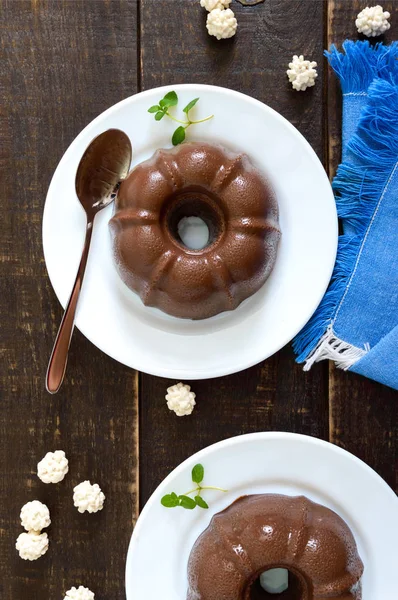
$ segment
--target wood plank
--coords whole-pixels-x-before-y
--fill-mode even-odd
[[[329,372],[330,386],[330,440],[353,453],[372,467],[398,492],[398,392],[352,373],[347,373],[337,369],[331,363]],[[339,44],[346,39],[357,39],[355,23],[356,14],[364,7],[364,3],[358,0],[353,0],[349,3],[343,0],[329,0],[328,15],[328,46],[332,43]],[[335,173],[341,154],[341,93],[335,76],[329,71],[328,80],[329,113],[328,117],[329,129],[329,168],[331,176]],[[395,26],[398,16],[398,4],[393,1],[387,1],[382,3],[384,9],[391,13],[392,28],[385,36],[386,44],[396,38]]]
[[[61,309],[48,281],[41,247],[41,221],[46,191],[53,172],[64,151],[82,127],[106,108],[134,92],[137,85],[136,0],[82,0],[49,2],[5,0],[0,2],[1,36],[1,168],[1,229],[0,252],[2,291],[0,295],[1,345],[2,368],[0,378],[0,599],[61,599],[72,585],[85,584],[104,599],[124,599],[124,561],[131,530],[137,514],[137,429],[138,381],[137,374],[108,358],[76,331],[73,338],[66,380],[59,394],[51,397],[44,389],[44,380],[48,360],[61,315]],[[22,531],[19,520],[20,507],[31,499],[40,499],[49,505],[53,522],[49,531],[50,549],[44,557],[33,563],[20,560],[14,547],[16,538]],[[73,506],[72,488],[85,478],[100,483],[107,497],[104,511],[95,515],[79,514]],[[39,481],[35,473],[37,462],[48,450],[65,449],[70,461],[70,471],[63,483],[47,486]]]
[[[318,2],[302,2],[298,0],[269,0],[257,6],[246,8],[234,1],[233,8],[239,23],[238,34],[234,39],[220,42],[208,36],[205,26],[206,12],[195,2],[180,0],[141,0],[141,56],[143,88],[192,82],[214,84],[242,91],[268,104],[280,112],[306,136],[321,158],[324,150],[323,125],[322,86],[318,85],[304,94],[293,91],[289,86],[285,71],[293,53],[303,53],[318,61],[320,82],[323,76],[324,3]],[[164,397],[170,381],[142,375],[140,387],[140,425],[141,505],[145,502],[155,487],[172,468],[194,452],[214,442],[235,435],[256,431],[279,430],[295,431],[328,439],[327,365],[318,365],[308,374],[304,374],[300,366],[295,365],[291,348],[285,348],[278,355],[246,371],[228,377],[191,383],[197,395],[197,406],[191,417],[178,418],[167,410]]]

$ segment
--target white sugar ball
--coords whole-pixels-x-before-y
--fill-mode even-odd
[[[98,484],[92,484],[87,480],[81,483],[74,488],[74,496],[73,494],[74,505],[80,513],[84,513],[86,511],[90,513],[95,513],[103,509],[105,497]]]
[[[22,525],[26,531],[32,531],[39,532],[43,529],[49,526],[51,522],[49,510],[47,506],[38,500],[34,500],[27,503],[22,507],[20,515]]]
[[[34,561],[44,555],[48,549],[49,542],[47,533],[40,533],[33,531],[27,533],[25,532],[19,535],[16,542],[16,548],[19,552],[19,556],[24,560]]]
[[[54,452],[48,452],[41,461],[37,464],[37,473],[39,478],[45,483],[57,483],[63,480],[68,471],[68,460],[65,455],[65,452],[61,450],[57,450]]]

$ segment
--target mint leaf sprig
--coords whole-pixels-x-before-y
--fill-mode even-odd
[[[180,124],[174,132],[172,138],[172,142],[174,146],[178,145],[184,141],[186,136],[186,131],[190,126],[208,121],[215,116],[211,115],[203,119],[197,120],[190,119],[189,113],[198,102],[199,98],[192,99],[183,110],[186,116],[186,120],[183,121],[170,114],[170,108],[178,105],[178,97],[175,91],[170,91],[160,100],[158,104],[151,106],[148,110],[149,113],[154,114],[155,121],[160,121],[166,116]]]
[[[196,464],[192,470],[192,480],[196,485],[196,487],[182,495],[178,495],[174,492],[173,492],[162,497],[161,502],[162,505],[167,508],[173,508],[179,506],[186,509],[192,510],[197,506],[203,509],[208,509],[209,507],[207,503],[201,495],[204,490],[217,490],[225,493],[227,490],[218,487],[210,486],[202,486],[201,484],[204,478],[204,467],[200,464]],[[194,498],[189,497],[193,494],[195,494]]]

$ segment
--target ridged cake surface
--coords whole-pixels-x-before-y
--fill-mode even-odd
[[[241,497],[226,509],[213,517],[208,527],[197,540],[191,552],[188,567],[189,588],[186,600],[256,600],[277,598],[283,600],[361,600],[360,581],[363,570],[363,565],[358,553],[354,536],[345,521],[333,511],[302,496],[295,497],[276,494],[261,494]],[[259,585],[259,576],[265,571],[277,567],[289,569],[289,588],[277,596],[264,592]]]
[[[274,265],[280,233],[277,202],[270,186],[246,155],[232,152],[221,146],[207,143],[192,142],[183,144],[171,150],[159,150],[148,160],[135,167],[121,186],[116,200],[115,213],[110,222],[116,266],[121,277],[130,288],[138,293],[145,305],[154,306],[171,315],[182,318],[203,319],[235,308],[264,284]],[[209,244],[201,250],[191,250],[184,245],[178,233],[178,222],[188,216],[198,216],[207,224],[209,231]]]

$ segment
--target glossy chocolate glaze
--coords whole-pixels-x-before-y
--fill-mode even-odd
[[[213,517],[208,527],[195,542],[189,558],[188,569],[189,588],[186,600],[260,600],[276,598],[283,600],[324,600],[328,598],[343,600],[361,600],[360,581],[363,571],[363,564],[358,554],[355,540],[347,524],[333,511],[302,496],[295,497],[276,494],[260,494],[241,497],[227,508]],[[265,593],[259,585],[258,578],[263,571],[279,567],[289,569],[289,589],[277,595]]]
[[[203,319],[237,307],[242,301],[254,293],[264,284],[274,265],[280,234],[278,222],[278,206],[270,186],[245,155],[231,152],[220,146],[206,143],[190,142],[169,150],[159,150],[148,160],[138,165],[121,185],[115,205],[115,214],[110,223],[116,266],[123,281],[140,296],[145,305],[156,307],[167,313],[180,318]],[[189,250],[178,236],[178,222],[185,216],[198,216],[207,223],[210,234],[209,244],[201,250]]]

